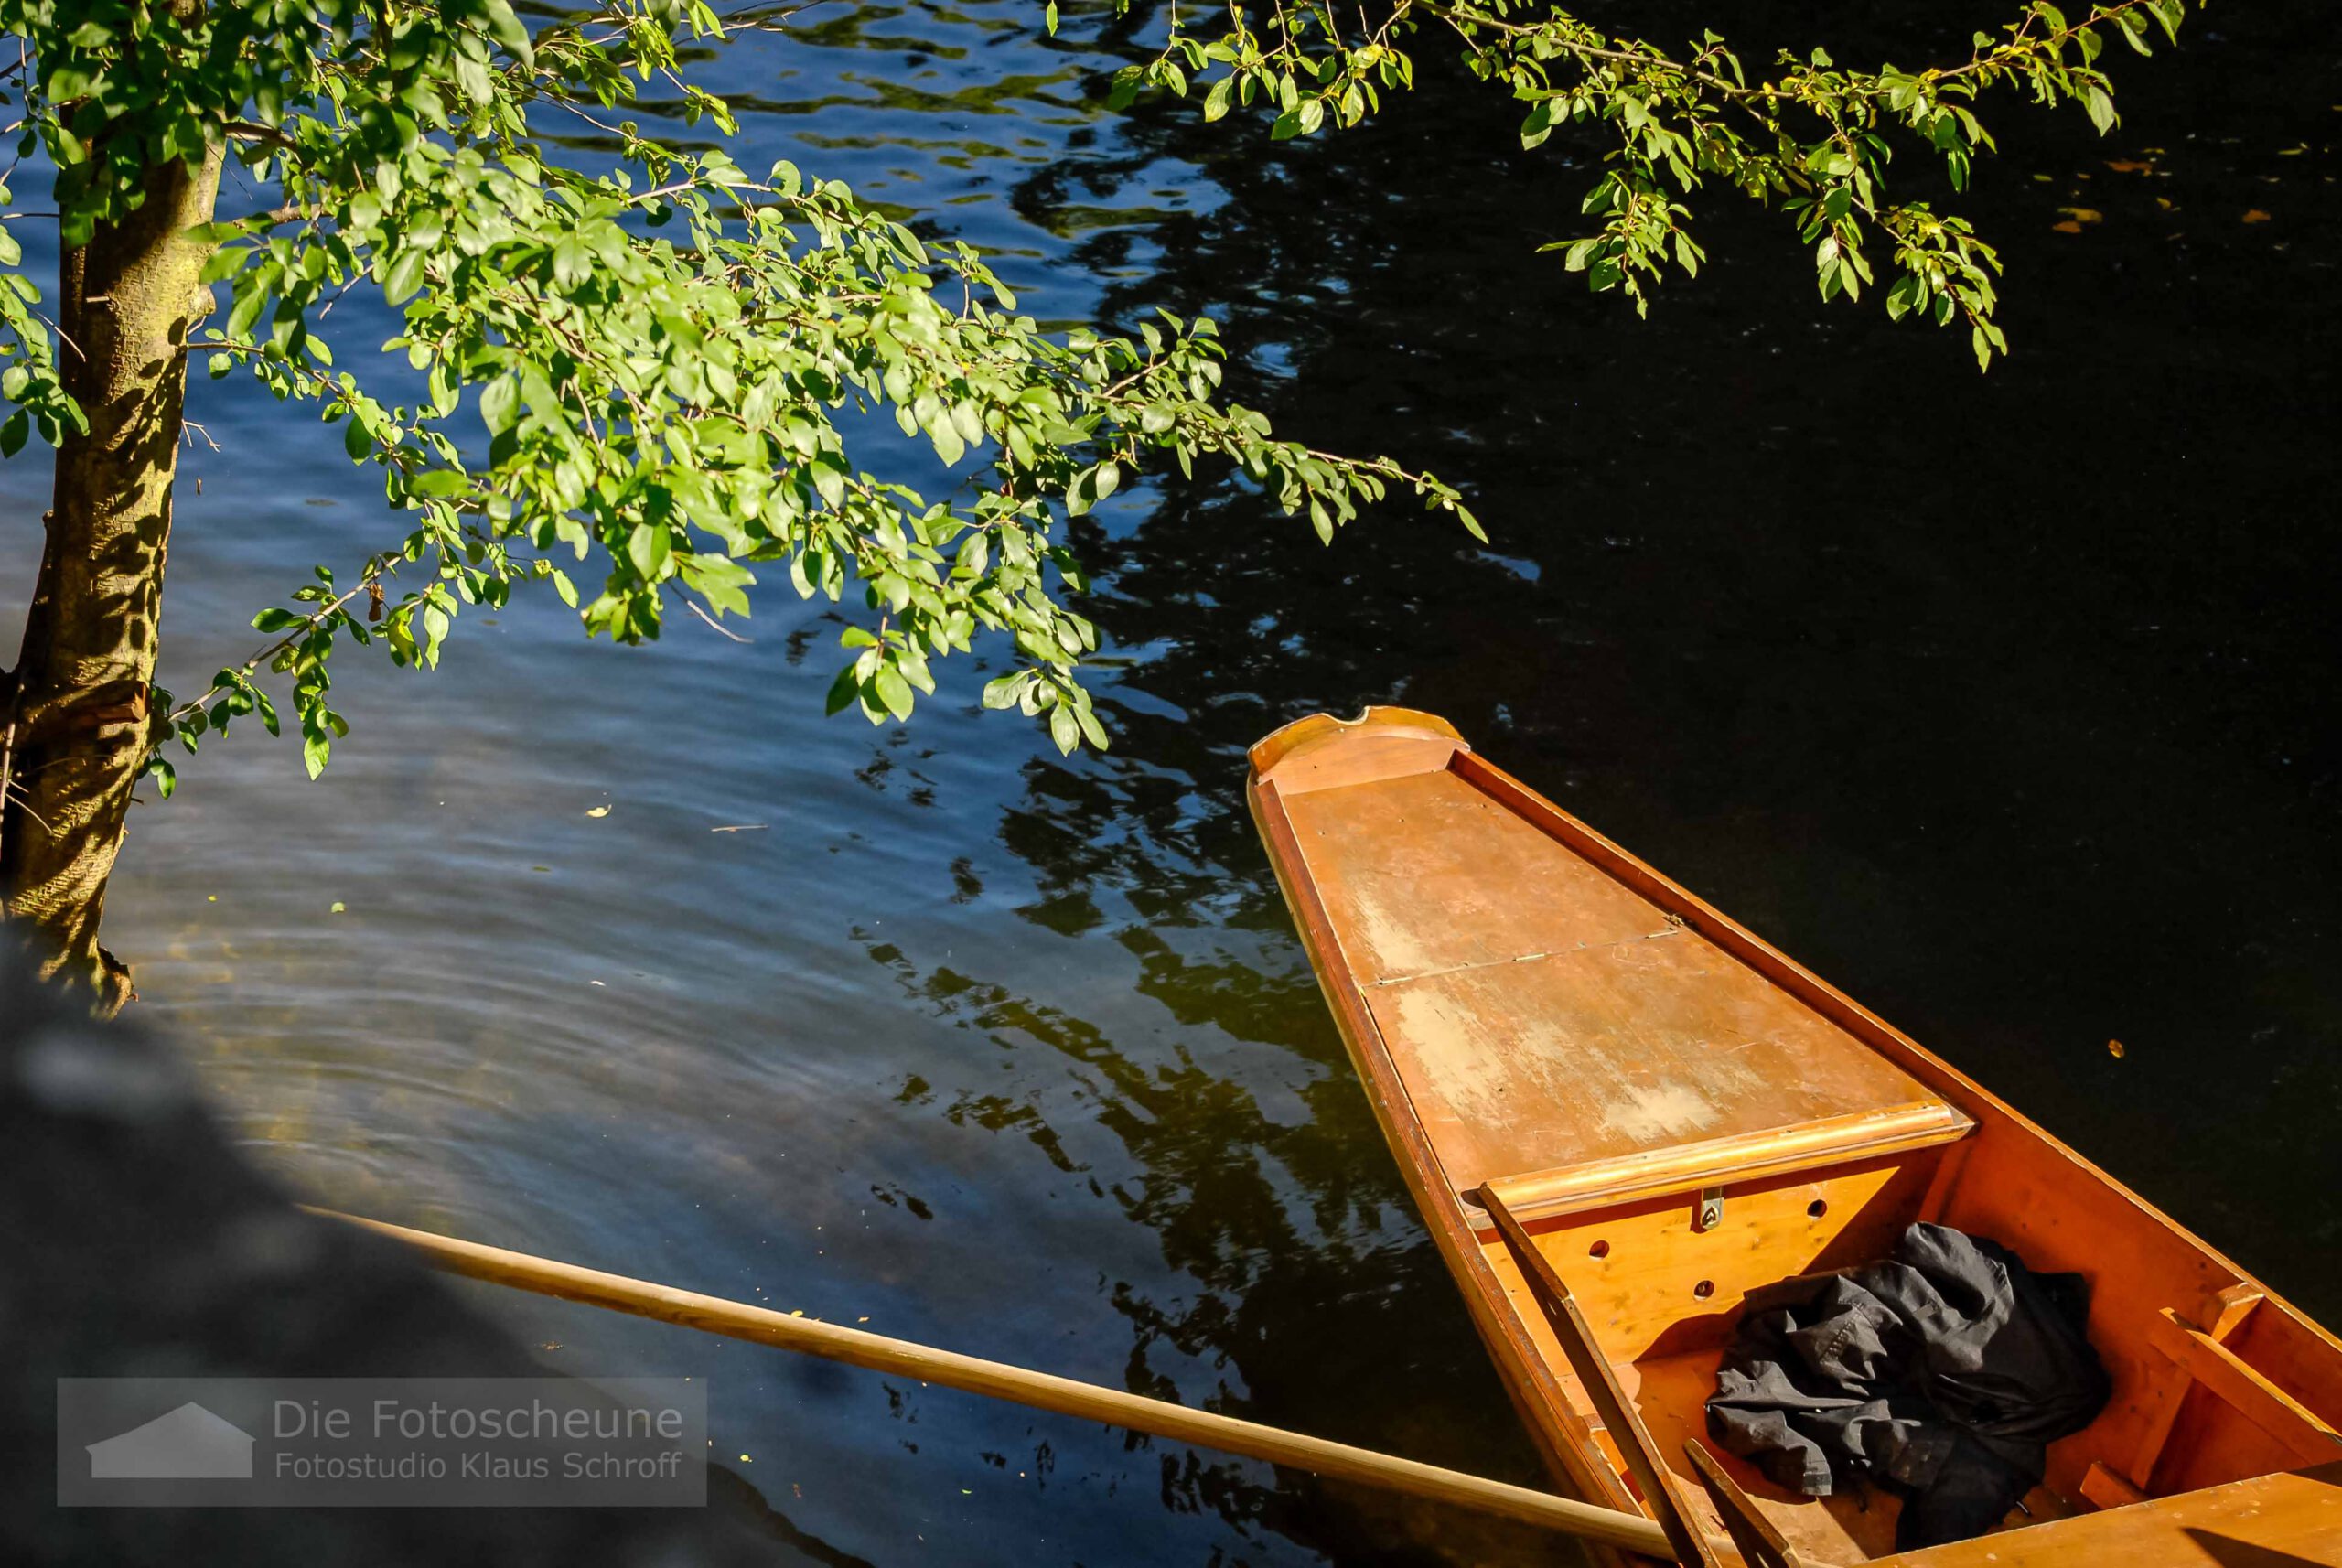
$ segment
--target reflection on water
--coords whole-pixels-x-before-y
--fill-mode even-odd
[[[2342,1316],[2342,1240],[2322,1191],[2337,1105],[2333,682],[2336,135],[2308,5],[2223,17],[2182,56],[2137,68],[2115,141],[2016,115],[1971,209],[2006,244],[2014,359],[1980,381],[1957,340],[1809,304],[1802,258],[1768,220],[1714,209],[1715,265],[1638,325],[1531,252],[1570,227],[1584,169],[1506,155],[1509,109],[1439,81],[1401,123],[1296,149],[1164,112],[1113,122],[1086,106],[1128,33],[1047,42],[1023,5],[822,7],[797,38],[745,43],[719,75],[757,102],[742,162],[787,155],[994,249],[1032,308],[1062,318],[1215,306],[1248,358],[1244,393],[1319,444],[1397,452],[1476,484],[1490,551],[1401,513],[1362,522],[1330,553],[1238,488],[1141,488],[1084,530],[1115,650],[1113,757],[1067,763],[1014,721],[973,713],[974,670],[902,733],[818,719],[835,627],[768,593],[744,647],[688,624],[649,650],[587,647],[549,602],[462,628],[436,677],[342,671],[354,731],[320,786],[256,736],[191,763],[178,800],[138,809],[112,936],[263,1162],[320,1201],[1113,1383],[1519,1479],[1534,1466],[1348,1071],[1239,803],[1243,746],[1299,712],[1398,698],[1447,713],[1497,757],[1921,1035],[2317,1312]],[[1414,1505],[576,1308],[494,1297],[559,1367],[707,1374],[723,1456],[829,1562],[1275,1563],[1529,1561],[1540,1542]],[[233,391],[213,401],[174,554],[166,682],[185,685],[248,651],[250,609],[387,534],[371,486],[306,421]],[[19,614],[42,487],[21,461],[0,471],[0,614]],[[1745,24],[1852,48],[1849,8],[1794,6]]]

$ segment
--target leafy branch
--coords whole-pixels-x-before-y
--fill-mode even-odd
[[[874,722],[902,718],[933,684],[929,657],[967,650],[976,629],[1008,631],[1026,666],[991,688],[986,700],[1046,714],[1059,746],[1102,739],[1076,668],[1096,646],[1095,628],[1061,601],[1083,581],[1069,553],[1047,541],[1053,515],[1078,516],[1112,493],[1124,472],[1169,453],[1189,472],[1199,455],[1230,459],[1325,534],[1398,484],[1477,530],[1455,489],[1385,457],[1363,463],[1272,439],[1265,419],[1217,401],[1219,349],[1209,322],[1146,324],[1137,340],[1042,335],[972,250],[933,254],[904,228],[861,209],[843,185],[807,181],[788,165],[752,180],[718,153],[686,158],[639,138],[628,147],[641,173],[587,177],[541,161],[533,145],[498,131],[472,142],[452,120],[452,145],[423,141],[390,190],[378,178],[336,206],[339,127],[309,125],[279,157],[288,205],[222,233],[213,273],[232,285],[226,321],[209,336],[217,375],[243,361],[282,397],[321,397],[354,459],[381,464],[389,500],[422,516],[402,553],[432,562],[449,596],[414,621],[394,611],[386,638],[396,660],[435,662],[447,616],[510,585],[509,540],[607,560],[602,593],[580,608],[587,628],[629,641],[658,634],[663,589],[682,588],[708,618],[746,612],[753,563],[785,561],[799,594],[840,597],[854,576],[881,624],[854,629],[832,707],[858,704]],[[403,304],[408,330],[392,344],[430,376],[425,405],[389,410],[367,396],[307,328],[317,301],[368,274]],[[906,434],[925,434],[947,468],[989,447],[993,476],[941,503],[851,467],[832,415],[890,405]],[[475,412],[489,440],[484,462],[458,438],[459,411]],[[578,605],[571,578],[540,560],[533,570]],[[954,282],[962,303],[946,310],[936,296]]]
[[[1965,323],[1981,369],[2008,347],[1993,317],[2000,258],[1963,219],[1886,193],[1896,140],[1940,158],[1952,189],[1964,190],[1976,156],[1994,142],[1970,105],[1993,89],[2021,90],[2040,104],[2079,103],[2101,134],[2117,124],[2111,81],[2097,62],[2111,38],[2145,56],[2156,32],[2175,42],[2186,0],[2110,0],[2070,18],[2048,0],[2035,0],[1998,33],[1975,33],[1969,59],[1918,70],[1840,69],[1825,50],[1778,56],[1773,75],[1752,81],[1744,61],[1713,31],[1679,55],[1640,39],[1616,37],[1538,0],[1389,0],[1372,21],[1329,0],[1274,0],[1262,10],[1232,0],[1223,20],[1203,28],[1175,20],[1169,39],[1154,59],[1119,73],[1114,100],[1124,104],[1146,86],[1201,98],[1207,121],[1249,107],[1269,113],[1275,140],[1355,125],[1380,108],[1383,93],[1413,87],[1415,41],[1429,28],[1459,48],[1469,69],[1525,104],[1520,143],[1532,149],[1565,127],[1609,138],[1605,171],[1580,206],[1595,231],[1549,246],[1596,292],[1619,290],[1647,313],[1649,289],[1672,267],[1694,275],[1706,253],[1691,233],[1688,197],[1714,180],[1782,208],[1812,252],[1821,297],[1854,299],[1875,281],[1872,255],[1885,252],[1896,276],[1885,295],[1889,314]]]

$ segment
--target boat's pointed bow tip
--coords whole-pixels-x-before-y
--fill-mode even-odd
[[[1332,755],[1371,743],[1393,741],[1421,743],[1426,767],[1441,767],[1455,751],[1470,749],[1458,730],[1444,717],[1426,712],[1391,705],[1370,705],[1350,719],[1321,712],[1287,723],[1250,747],[1251,779],[1255,787],[1290,773],[1305,757],[1312,759],[1310,772]]]

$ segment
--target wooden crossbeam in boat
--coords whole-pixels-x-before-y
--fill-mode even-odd
[[[2155,1470],[2194,1380],[2185,1365],[2175,1364],[2157,1387],[2158,1403],[2147,1422],[2128,1472],[2128,1480],[2144,1495],[2152,1487]],[[2261,1290],[2240,1283],[2216,1294],[2208,1300],[2204,1332],[2215,1340],[2225,1341],[2237,1333],[2265,1296]]]
[[[2186,1370],[2190,1379],[2286,1447],[2305,1466],[2342,1461],[2342,1435],[2223,1343],[2167,1308],[2162,1311],[2153,1337],[2154,1344]]]

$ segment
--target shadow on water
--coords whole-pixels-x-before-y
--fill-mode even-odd
[[[2126,63],[2119,133],[2016,113],[1966,208],[2005,249],[2012,360],[1979,379],[1959,338],[1813,302],[1799,248],[1776,221],[1714,199],[1702,215],[1715,262],[1636,320],[1533,249],[1575,232],[1586,148],[1512,154],[1509,107],[1441,73],[1385,124],[1295,147],[1158,106],[1113,122],[1087,99],[1130,35],[1038,39],[1022,6],[859,7],[723,62],[718,81],[757,99],[742,162],[787,156],[993,249],[1032,308],[1065,317],[1211,307],[1241,353],[1239,394],[1317,446],[1391,452],[1471,487],[1489,546],[1393,509],[1327,549],[1236,485],[1138,488],[1084,530],[1114,651],[1112,756],[1067,763],[1014,722],[972,714],[973,671],[904,732],[817,722],[835,627],[766,595],[745,648],[687,630],[639,653],[585,647],[554,606],[467,623],[431,687],[357,666],[338,677],[358,725],[319,788],[266,746],[204,753],[168,808],[144,807],[115,902],[115,940],[261,1160],[320,1200],[1523,1479],[1535,1466],[1350,1075],[1240,804],[1245,746],[1299,714],[1398,700],[1445,713],[1492,756],[1917,1033],[2322,1316],[2342,1316],[2342,1229],[2322,1203],[2338,1110],[2334,677],[2337,191],[2331,18],[2311,5],[2215,11],[2177,56]],[[807,1540],[868,1563],[1378,1563],[1551,1560],[1549,1543],[1423,1508],[551,1304],[496,1302],[557,1367],[709,1376],[720,1449]],[[183,681],[245,653],[242,620],[309,559],[375,542],[381,505],[328,441],[280,441],[281,413],[231,391],[176,539],[167,661]],[[1735,29],[1862,54],[1861,7],[1766,5]],[[23,558],[38,488],[10,465],[5,565]]]
[[[1133,930],[1123,940],[1145,952],[1140,990],[1185,1014],[1188,1027],[1215,1026],[1247,1044],[1286,1050],[1321,1069],[1274,1114],[1249,1089],[1180,1051],[1171,1061],[1124,1051],[1091,1023],[945,967],[921,972],[887,943],[869,950],[914,1003],[1004,1051],[1054,1051],[1069,1067],[1064,1089],[1045,1096],[940,1099],[923,1079],[904,1084],[905,1104],[937,1107],[951,1124],[1020,1135],[1043,1157],[1152,1232],[1189,1288],[1175,1298],[1115,1283],[1110,1299],[1133,1335],[1123,1381],[1131,1391],[1260,1419],[1305,1423],[1308,1431],[1534,1484],[1536,1463],[1507,1414],[1504,1393],[1477,1346],[1437,1254],[1416,1225],[1363,1100],[1340,1066],[1329,1028],[1305,1027],[1297,1037],[1245,1032],[1244,1024],[1315,1020],[1316,994],[1266,978],[1249,963],[1190,966]],[[1350,1561],[1506,1561],[1538,1545],[1533,1533],[1345,1487],[1330,1508],[1305,1477],[1271,1487],[1181,1449],[1161,1459],[1163,1497],[1176,1507],[1277,1530]],[[1122,1143],[1133,1174],[1109,1186],[1067,1155],[1052,1118],[1090,1120]],[[1164,1376],[1150,1359],[1158,1346],[1181,1361],[1241,1373],[1241,1384]],[[1294,1354],[1305,1335],[1316,1350]]]

